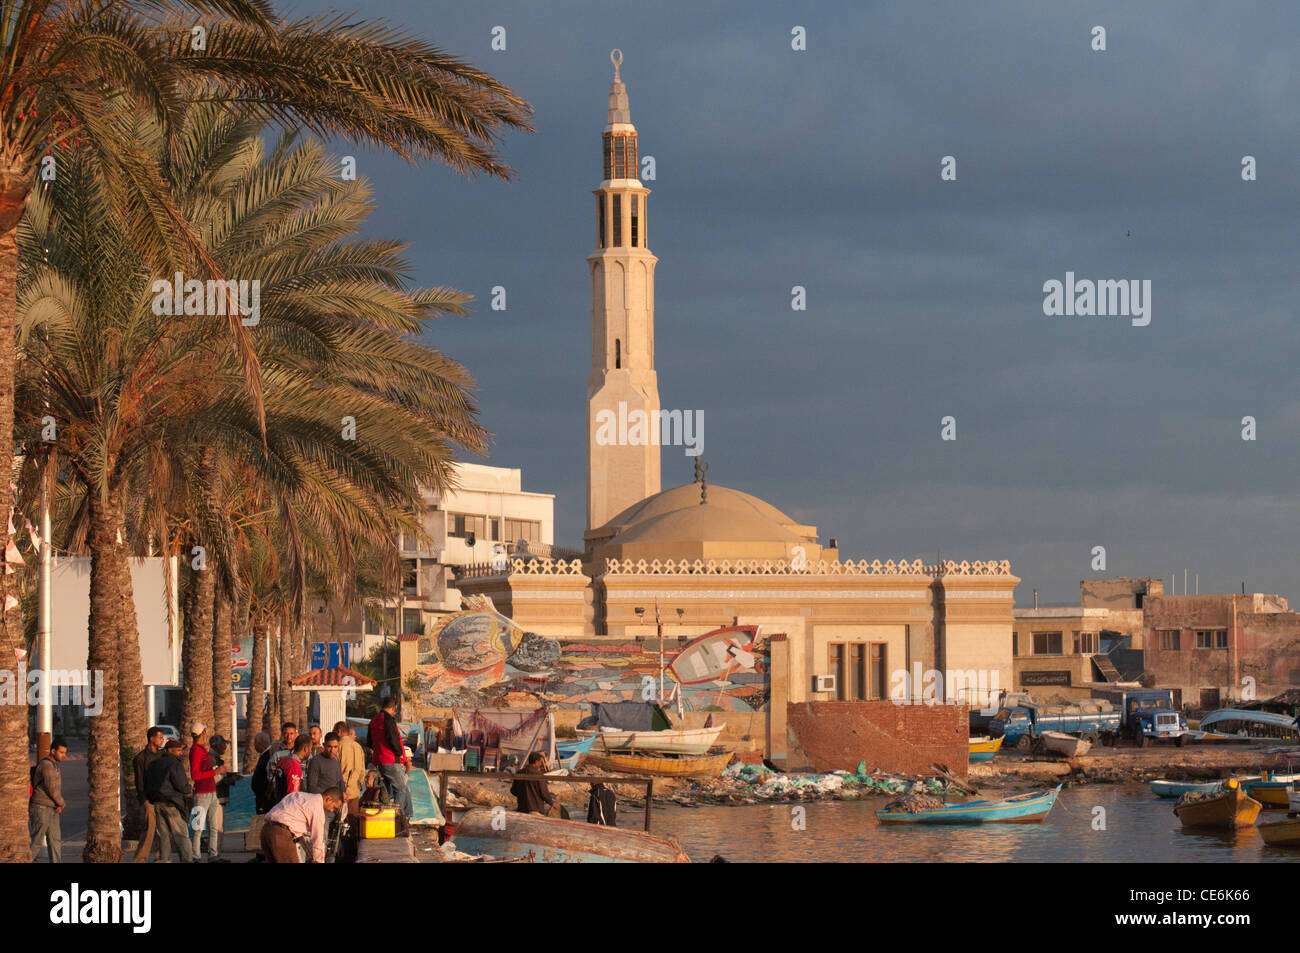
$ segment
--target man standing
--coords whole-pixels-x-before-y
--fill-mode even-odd
[[[61,774],[60,763],[66,758],[67,746],[61,737],[56,736],[52,741],[49,753],[36,764],[34,772],[31,798],[29,804],[29,834],[31,839],[30,850],[34,862],[43,844],[48,846],[50,863],[61,863],[61,815],[66,804],[61,794]]]
[[[136,755],[133,761],[134,788],[145,819],[145,830],[140,840],[134,858],[135,863],[148,862],[156,842],[159,862],[168,862],[170,858],[170,839],[159,834],[154,806],[147,798],[145,780],[148,767],[163,754],[164,733],[160,727],[153,726],[148,729],[146,747]]]
[[[340,739],[339,759],[346,810],[350,822],[346,839],[342,847],[343,856],[348,862],[355,859],[360,833],[360,811],[359,800],[366,772],[364,750],[356,740],[354,728],[345,720],[334,725],[334,732]]]
[[[262,851],[268,863],[300,863],[296,845],[304,840],[312,863],[324,863],[328,825],[327,815],[337,811],[342,802],[342,792],[337,788],[331,788],[320,794],[301,792],[289,794],[268,813],[260,835]]]
[[[401,813],[409,818],[413,811],[407,780],[410,767],[401,738],[395,715],[398,702],[393,694],[384,699],[380,712],[373,717],[369,725],[368,736],[372,762],[376,765]]]
[[[271,753],[271,738],[265,731],[259,731],[254,739],[253,746],[259,757],[250,780],[250,788],[255,798],[255,813],[264,814],[266,810],[266,792],[268,780],[267,774],[268,764]]]
[[[550,793],[546,780],[520,779],[512,783],[510,793],[516,797],[518,811],[522,813],[533,813],[549,816],[555,808],[556,798]],[[529,753],[523,773],[532,774],[545,774],[547,770],[547,759],[543,753],[536,751]]]
[[[339,738],[333,731],[324,737],[322,752],[311,758],[308,767],[305,789],[308,793],[321,794],[331,788],[343,788],[343,783],[339,757],[340,743]]]
[[[322,733],[322,728],[318,725],[311,725],[309,729],[309,733],[311,744],[309,758],[317,756],[323,750]]]
[[[154,806],[160,836],[170,839],[170,846],[176,849],[183,864],[193,860],[185,811],[185,800],[192,792],[180,756],[184,745],[177,739],[171,739],[166,742],[163,754],[147,768],[145,781],[146,795]]]
[[[208,749],[204,743],[207,733],[207,726],[199,721],[191,725],[192,744],[189,753],[190,775],[193,782],[195,810],[193,816],[192,850],[196,859],[200,857],[204,830],[208,830],[208,861],[213,862],[218,858],[222,812],[216,793],[216,779],[229,770],[224,765],[219,768],[214,768]]]

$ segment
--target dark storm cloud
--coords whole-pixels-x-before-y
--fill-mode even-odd
[[[1300,152],[1295,116],[1300,10],[1284,3],[1006,4],[680,4],[408,2],[373,9],[511,84],[536,107],[537,136],[510,135],[502,149],[519,174],[515,182],[464,181],[433,165],[416,171],[386,156],[365,155],[360,169],[378,184],[372,232],[409,239],[417,281],[457,286],[478,295],[473,318],[443,321],[431,339],[477,374],[484,423],[497,434],[493,463],[524,468],[527,489],[557,493],[557,543],[580,539],[585,501],[583,406],[589,358],[587,255],[594,245],[594,199],[613,46],[621,46],[633,120],[658,169],[647,216],[650,246],[657,256],[657,360],[663,406],[704,410],[710,478],[760,495],[840,541],[845,557],[1009,558],[1024,580],[1018,598],[1074,599],[1095,545],[1107,546],[1110,573],[1165,576],[1190,565],[1205,590],[1299,591],[1295,549],[1300,402],[1296,401],[1295,249]],[[1151,279],[1152,324],[1135,329],[1127,319],[1044,317],[1042,284],[1071,270],[1081,278]],[[692,460],[665,448],[664,486],[689,481]],[[1258,158],[1259,182],[1240,181],[1242,155]],[[508,312],[486,307],[493,285],[508,289]],[[940,442],[940,417],[957,417],[958,441]],[[956,156],[958,181],[939,181],[941,156]],[[808,288],[808,311],[790,311],[790,287]],[[808,52],[790,50],[792,25],[808,28]],[[1240,419],[1258,418],[1259,441],[1240,440]],[[1107,52],[1088,48],[1093,25],[1107,27]],[[489,50],[494,25],[507,27],[507,52]]]

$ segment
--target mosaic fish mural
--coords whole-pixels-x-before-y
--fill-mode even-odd
[[[488,596],[478,596],[465,600],[466,610],[443,620],[429,635],[418,640],[417,669],[420,681],[419,700],[424,705],[442,707],[490,707],[525,701],[525,695],[559,708],[587,708],[589,702],[646,700],[646,690],[656,699],[660,689],[660,657],[657,637],[636,640],[576,641],[550,638],[525,632],[496,610]],[[706,633],[680,643],[676,636],[665,639],[662,680],[665,708],[686,711],[756,712],[766,710],[768,702],[768,639],[759,635],[758,626],[732,626]]]

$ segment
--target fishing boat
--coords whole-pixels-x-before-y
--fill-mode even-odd
[[[733,756],[732,751],[719,754],[696,757],[687,756],[678,757],[612,753],[587,755],[584,763],[590,767],[634,774],[669,777],[717,777],[730,762]]]
[[[1283,773],[1266,771],[1259,778],[1239,779],[1246,793],[1269,809],[1289,809],[1288,791],[1300,780],[1300,773]]]
[[[1300,790],[1295,789],[1295,785],[1287,788],[1288,808],[1288,812],[1293,814],[1300,813]]]
[[[754,645],[758,635],[759,626],[736,626],[718,629],[693,639],[683,646],[666,669],[680,685],[695,685],[726,681],[735,672],[755,669]]]
[[[1283,820],[1259,824],[1258,829],[1266,845],[1276,847],[1300,848],[1300,819],[1294,818],[1290,818]]]
[[[1047,792],[1025,794],[1003,800],[979,800],[961,803],[946,804],[941,807],[911,811],[887,809],[876,812],[877,820],[883,824],[971,824],[994,823],[1035,823],[1044,821],[1052,808],[1061,789],[1060,785]]]
[[[1293,739],[1297,737],[1296,719],[1288,715],[1271,712],[1229,708],[1216,710],[1200,719],[1197,728],[1201,733],[1213,728],[1212,735],[1232,735],[1259,739],[1280,738]]]
[[[1045,731],[1040,734],[1044,747],[1048,750],[1066,757],[1076,757],[1086,755],[1092,745],[1085,739],[1077,736],[1055,731]]]
[[[969,739],[968,748],[970,763],[979,763],[991,761],[1000,749],[1004,739],[1003,737],[992,738],[986,737],[974,737]]]
[[[556,741],[557,766],[570,772],[575,771],[586,755],[589,754],[596,740],[596,735],[574,741]]]
[[[1198,782],[1176,781],[1161,779],[1150,781],[1149,787],[1153,793],[1162,798],[1177,798],[1189,792],[1206,793],[1217,791],[1222,787],[1223,781]]]
[[[579,730],[580,736],[598,737],[602,748],[608,752],[635,752],[640,751],[666,754],[703,755],[712,747],[725,727],[724,723],[713,727],[694,729],[678,729],[635,731],[602,727],[597,731]]]
[[[509,813],[501,824],[498,814],[488,808],[468,811],[457,823],[453,840],[457,850],[473,855],[489,855],[495,859],[543,863],[688,863],[689,859],[675,840],[632,829],[602,826],[532,814]]]
[[[1244,791],[1242,785],[1235,779],[1227,779],[1220,794],[1207,797],[1193,793],[1184,795],[1174,807],[1174,812],[1184,827],[1233,829],[1252,826],[1262,809],[1262,804]],[[1187,798],[1203,798],[1193,800]]]

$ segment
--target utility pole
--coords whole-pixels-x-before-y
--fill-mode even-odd
[[[49,751],[53,728],[53,695],[50,677],[52,662],[52,559],[51,522],[47,474],[43,473],[40,501],[41,538],[38,583],[38,621],[39,663],[42,674],[43,688],[39,701],[37,753],[38,758],[43,758]]]

